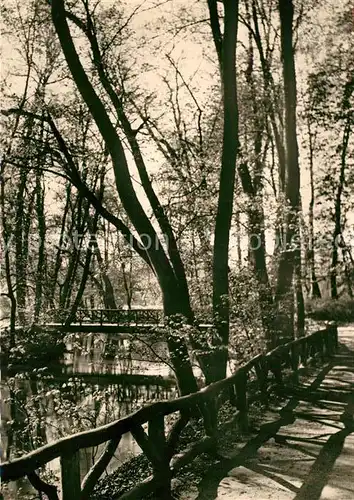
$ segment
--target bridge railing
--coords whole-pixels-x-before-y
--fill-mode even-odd
[[[37,490],[45,493],[50,500],[59,500],[57,488],[44,482],[35,471],[52,460],[60,457],[61,473],[61,496],[63,500],[88,499],[94,487],[115,453],[124,434],[130,432],[152,465],[153,475],[122,496],[121,500],[138,499],[154,492],[154,497],[166,500],[171,498],[171,480],[178,470],[194,460],[196,456],[206,452],[215,452],[217,444],[218,408],[226,396],[235,407],[235,415],[242,431],[248,428],[248,408],[253,401],[266,398],[274,384],[282,385],[285,372],[296,372],[301,365],[306,365],[313,357],[322,359],[333,354],[337,347],[337,328],[333,325],[326,329],[283,345],[264,355],[260,354],[238,369],[232,376],[212,384],[195,393],[172,400],[151,404],[126,417],[98,428],[69,436],[42,447],[1,466],[1,477],[4,482],[16,480],[26,476]],[[180,435],[191,418],[198,414],[203,417],[205,436],[182,453],[176,453],[180,446]],[[80,466],[79,453],[81,449],[97,446],[106,442],[103,452],[80,484]],[[164,417],[174,414],[180,415],[172,427],[168,428]],[[147,433],[143,428],[147,424]]]

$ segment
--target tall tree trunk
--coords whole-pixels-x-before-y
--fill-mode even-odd
[[[87,226],[87,222],[89,218],[89,204],[85,198],[78,193],[76,212],[72,211],[72,221],[75,221],[73,234],[72,249],[65,279],[63,284],[61,296],[61,307],[65,310],[69,310],[71,306],[71,296],[72,298],[74,288],[77,271],[79,265],[83,242],[88,230]]]
[[[11,241],[11,232],[6,221],[7,217],[5,207],[5,171],[6,159],[11,156],[12,148],[14,143],[14,139],[18,130],[21,115],[19,113],[16,117],[14,125],[3,160],[0,163],[0,189],[1,211],[2,234],[4,241],[4,254],[5,272],[7,288],[7,295],[11,303],[10,318],[10,347],[14,347],[16,340],[16,327],[17,307],[16,292],[12,282],[11,273],[10,251]],[[24,89],[22,98],[19,105],[19,110],[22,111],[26,102],[32,68],[31,62],[27,67]],[[33,61],[30,57],[27,61]],[[10,396],[10,401],[12,402],[11,394]],[[11,440],[9,436],[9,444]]]
[[[93,218],[92,225],[90,232],[90,236],[91,236],[86,253],[85,261],[84,263],[83,270],[80,282],[76,295],[70,307],[70,311],[65,321],[65,325],[68,326],[74,321],[77,311],[82,301],[87,281],[89,276],[92,257],[94,253],[93,247],[97,247],[97,242],[95,241],[97,226],[98,218],[98,214],[96,213]]]
[[[36,182],[35,190],[36,192],[36,210],[39,242],[36,275],[35,297],[35,301],[33,322],[36,324],[38,321],[42,306],[43,292],[45,261],[45,244],[46,228],[44,208],[45,187],[42,184],[42,176],[41,166],[44,158],[43,155],[43,151],[39,148],[37,161]],[[41,135],[43,135],[43,123],[41,123]]]
[[[208,382],[214,380],[225,377],[228,356],[229,322],[229,243],[235,185],[236,163],[239,144],[238,139],[238,111],[236,77],[236,48],[238,25],[238,0],[224,0],[224,29],[222,39],[220,39],[220,30],[216,3],[209,0],[208,4],[214,41],[220,65],[220,73],[222,86],[224,119],[223,124],[223,141],[217,211],[215,225],[213,262],[213,307],[214,319],[219,338],[215,339],[218,349]]]
[[[345,181],[346,165],[346,158],[351,130],[351,124],[352,118],[350,114],[349,114],[343,133],[341,152],[341,160],[339,177],[336,194],[334,210],[334,221],[335,225],[332,237],[332,248],[331,269],[330,273],[331,293],[332,299],[337,299],[338,297],[337,275],[338,255],[339,238],[341,237],[342,231],[342,198]]]
[[[295,264],[301,268],[301,259],[299,225],[300,197],[300,172],[298,160],[298,151],[296,125],[296,78],[293,43],[293,16],[294,12],[292,0],[279,0],[278,6],[281,28],[281,50],[283,70],[285,112],[286,163],[285,188],[285,198],[286,202],[285,211],[285,250],[280,255],[278,266],[276,296],[278,328],[282,340],[294,337],[294,320],[293,316],[294,304],[294,298],[292,286]]]
[[[1,213],[2,233],[4,246],[3,250],[4,260],[4,266],[7,288],[7,293],[4,292],[0,294],[8,297],[10,301],[10,335],[9,344],[10,348],[15,347],[16,337],[16,315],[17,305],[15,293],[12,282],[11,273],[10,253],[11,239],[9,229],[6,222],[5,197],[5,162],[1,162],[1,178],[0,187]]]

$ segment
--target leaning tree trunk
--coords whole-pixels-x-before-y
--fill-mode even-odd
[[[34,316],[33,320],[34,324],[38,323],[39,316],[42,308],[43,294],[45,263],[45,248],[46,226],[44,208],[44,204],[45,190],[43,184],[43,176],[41,168],[45,157],[42,149],[40,148],[38,153],[36,177],[36,185],[35,189],[36,193],[36,210],[38,229],[39,242],[37,264],[36,275],[35,298]],[[43,122],[41,125],[41,135],[43,135]]]
[[[164,310],[167,316],[178,314],[183,314],[189,319],[193,316],[190,305],[188,292],[183,285],[182,276],[177,277],[179,269],[177,264],[178,256],[173,260],[171,254],[169,259],[159,238],[149,218],[143,208],[134,189],[128,165],[123,146],[115,127],[111,121],[104,104],[95,91],[84,69],[75,47],[67,21],[67,14],[63,0],[52,0],[51,5],[53,23],[58,36],[61,48],[74,81],[94,120],[104,140],[112,161],[118,195],[127,214],[138,235],[145,235],[153,244],[144,252],[138,251],[154,270],[162,290]],[[180,391],[184,394],[197,390],[197,386],[185,341],[177,335],[167,334],[167,342]],[[99,57],[99,49],[92,26],[92,20],[88,19],[84,31],[92,43],[95,55]],[[129,230],[115,217],[116,227],[126,235]],[[77,178],[77,172],[74,168],[71,172],[75,177],[76,185],[80,183]],[[101,83],[106,84],[104,76],[100,70]],[[107,91],[112,101],[113,94],[108,86]],[[136,239],[133,238],[135,248],[137,248]],[[86,188],[80,184],[82,190],[86,192]],[[171,259],[176,265],[172,266]],[[69,151],[65,151],[66,157]]]

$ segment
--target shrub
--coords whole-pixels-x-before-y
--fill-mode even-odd
[[[312,318],[318,320],[322,320],[344,322],[349,322],[354,321],[354,299],[347,297],[342,297],[338,299],[318,299],[310,301],[307,305],[308,315]]]

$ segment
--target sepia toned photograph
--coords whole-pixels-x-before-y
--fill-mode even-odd
[[[354,0],[1,0],[0,120],[1,130],[0,170],[0,364],[1,500],[354,500]]]

